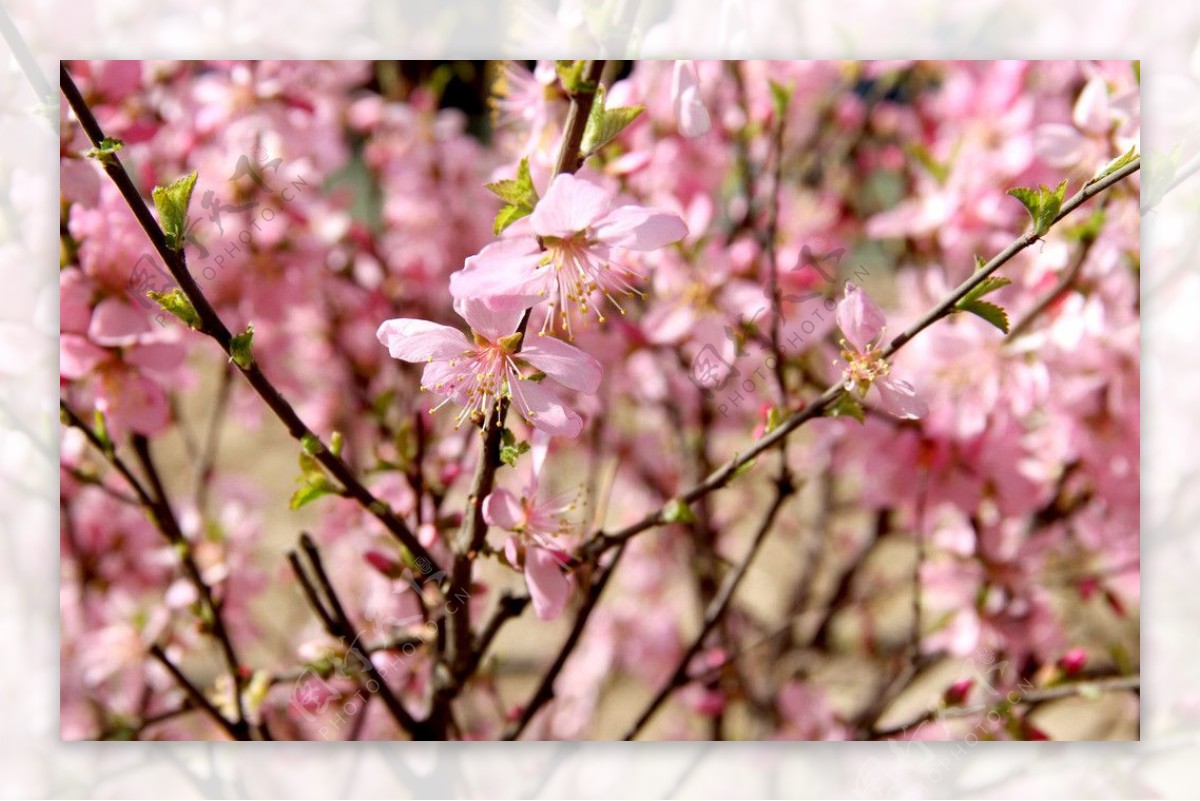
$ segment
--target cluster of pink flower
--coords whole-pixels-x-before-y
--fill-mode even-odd
[[[623,544],[608,590],[592,610],[587,592],[612,556],[579,564],[594,529],[616,530],[654,514],[831,387],[843,387],[846,402],[789,436],[783,456],[795,484],[808,487],[774,523],[772,565],[755,567],[656,723],[658,736],[863,737],[899,658],[953,659],[974,678],[939,703],[983,702],[1024,682],[1136,670],[1139,502],[1139,209],[1133,181],[1100,195],[1009,262],[982,315],[955,312],[893,352],[888,343],[1024,230],[1029,218],[1009,188],[1086,182],[1138,142],[1137,73],[1124,63],[610,62],[590,125],[609,112],[622,123],[566,145],[569,107],[586,85],[577,64],[489,65],[490,87],[471,64],[96,62],[70,65],[89,105],[143,189],[198,170],[185,249],[197,284],[232,331],[253,327],[253,358],[311,430],[330,440],[381,505],[409,524],[436,565],[412,557],[356,497],[326,497],[297,513],[317,533],[332,578],[365,643],[387,643],[442,624],[448,608],[467,605],[479,630],[506,589],[524,593],[542,622],[588,606],[590,617],[539,712],[517,732],[542,738],[611,737],[605,701],[671,683],[703,613],[745,548],[770,484],[761,464]],[[346,653],[305,611],[277,556],[300,528],[277,516],[280,439],[262,404],[216,349],[146,298],[174,285],[65,104],[62,113],[61,397],[111,448],[95,449],[77,427],[63,427],[62,736],[211,737],[214,731],[147,648],[152,644],[206,679],[214,704],[271,724],[275,737],[398,737],[400,729],[379,703],[348,714],[359,687]],[[147,437],[173,472],[166,482],[187,548],[248,664],[241,694],[202,658],[213,624],[172,544],[140,510],[121,472],[101,465]],[[481,665],[455,706],[455,736],[497,738],[521,720],[527,687],[502,655]],[[377,646],[379,669],[416,716],[429,712],[445,630],[408,650]],[[498,535],[473,554],[466,599],[430,575],[462,553],[454,535],[474,505]],[[470,487],[493,416],[503,420],[503,460],[482,499]],[[476,83],[492,94],[491,122],[449,106],[446,85]],[[263,456],[226,457],[223,427],[252,433]],[[544,667],[559,645],[504,643]],[[989,736],[1028,736],[1034,723],[1006,718]],[[851,665],[868,678],[854,691],[831,677]],[[562,148],[576,147],[580,168],[562,167]],[[305,489],[321,471],[302,455]],[[961,736],[949,723],[917,736]]]

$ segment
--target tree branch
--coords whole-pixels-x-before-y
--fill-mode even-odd
[[[417,558],[423,558],[436,565],[434,560],[405,522],[366,488],[342,459],[331,451],[300,418],[292,407],[261,370],[252,358],[247,366],[235,365],[296,441],[319,443],[312,454],[345,488],[347,494],[373,515]],[[164,234],[117,155],[113,154],[102,161],[102,166],[124,199],[181,290],[195,310],[200,320],[199,331],[213,339],[232,360],[232,335],[188,271],[184,252],[172,250],[168,245]],[[99,148],[105,136],[64,65],[60,69],[60,83],[62,92],[93,145]]]

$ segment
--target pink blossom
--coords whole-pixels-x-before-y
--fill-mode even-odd
[[[486,415],[496,401],[506,397],[531,425],[552,435],[574,437],[582,430],[583,420],[565,404],[555,388],[559,386],[590,394],[598,389],[602,368],[594,358],[552,337],[533,337],[522,348],[522,336],[517,330],[526,305],[511,299],[507,301],[465,300],[455,306],[472,330],[473,342],[459,330],[424,320],[403,318],[388,320],[378,328],[377,337],[394,358],[412,362],[426,362],[421,388],[447,397],[437,408],[452,400],[463,408],[455,420],[460,425],[475,415]]]
[[[843,300],[839,303],[836,313],[837,324],[844,335],[842,356],[845,361],[843,380],[847,391],[854,392],[864,400],[873,388],[872,399],[882,410],[902,419],[918,419],[928,413],[927,405],[917,395],[915,389],[907,382],[890,376],[891,366],[883,356],[880,341],[886,321],[881,311],[861,289],[847,283]]]
[[[592,303],[593,294],[599,292],[624,313],[614,295],[634,293],[643,276],[632,263],[619,257],[620,250],[651,251],[680,240],[687,234],[687,227],[676,213],[630,205],[614,206],[615,194],[589,175],[562,174],[556,177],[526,223],[533,235],[520,235],[495,242],[467,261],[464,269],[451,276],[451,292],[457,299],[515,295],[530,295],[550,299],[542,333],[553,329],[556,313],[562,329],[572,338],[571,316],[576,309],[583,315],[593,310],[602,323],[605,317]]]
[[[570,582],[561,567],[562,540],[573,528],[566,515],[574,508],[574,503],[561,496],[539,498],[539,477],[547,454],[549,438],[538,431],[534,435],[526,481],[519,497],[504,488],[496,488],[484,501],[483,511],[486,522],[515,533],[506,541],[505,552],[510,564],[523,570],[536,614],[543,620],[556,619],[561,613],[569,596]]]

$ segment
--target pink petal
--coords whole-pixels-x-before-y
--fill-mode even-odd
[[[527,497],[536,498],[538,483],[537,479],[540,474],[549,449],[550,437],[544,431],[536,430],[531,435],[531,461],[530,480],[527,485],[528,491]]]
[[[530,336],[527,343],[520,350],[520,357],[534,366],[562,385],[587,394],[592,394],[597,391],[602,377],[602,369],[600,363],[590,355],[575,347],[550,336]]]
[[[157,342],[135,346],[125,356],[126,363],[141,368],[161,373],[168,373],[179,367],[183,362],[186,350],[182,344],[175,342]]]
[[[598,221],[594,230],[596,238],[606,245],[642,251],[653,250],[683,239],[688,233],[687,226],[679,215],[670,212],[629,205],[616,208]]]
[[[377,339],[387,347],[392,358],[413,362],[448,359],[460,356],[472,349],[466,337],[456,329],[424,320],[405,318],[387,320],[377,329]]]
[[[709,115],[699,96],[699,82],[693,62],[681,60],[674,63],[671,92],[674,112],[679,130],[685,137],[694,138],[707,133],[711,125]]]
[[[534,237],[517,237],[497,241],[487,246],[479,253],[467,259],[463,270],[453,273],[450,277],[451,295],[456,298],[472,298],[501,295],[534,295],[547,289],[547,283],[552,282],[553,274],[549,269],[538,270],[543,255]]]
[[[549,189],[538,203],[530,217],[531,226],[539,236],[568,237],[587,229],[608,209],[612,199],[610,192],[595,183],[569,173],[564,173],[555,177]]]
[[[1073,120],[1080,129],[1091,133],[1102,134],[1107,132],[1110,122],[1108,92],[1105,80],[1100,76],[1096,76],[1087,83],[1078,98],[1073,111]]]
[[[880,409],[900,419],[919,419],[928,414],[927,404],[918,396],[913,386],[905,381],[889,377],[883,377],[875,381],[872,386],[877,391],[878,405]]]
[[[89,281],[80,269],[71,268],[61,271],[60,276],[60,332],[83,333],[87,331],[92,313],[90,306],[93,291]]]
[[[145,313],[141,312],[125,301],[115,298],[109,298],[100,302],[95,308],[89,327],[89,337],[100,346],[120,346],[132,344],[137,341],[139,336],[149,330],[150,324]]]
[[[880,310],[861,288],[847,284],[844,297],[837,307],[836,316],[838,326],[852,346],[860,353],[866,351],[868,347],[880,334],[886,321],[884,316]]]
[[[165,429],[169,421],[169,406],[165,391],[157,382],[129,370],[109,371],[101,382],[96,405],[106,415],[112,430],[128,430],[148,436],[154,435]]]
[[[484,519],[490,524],[511,531],[517,529],[524,521],[524,511],[519,500],[510,492],[504,489],[496,489],[484,500],[483,509]]]
[[[570,583],[553,554],[545,549],[530,545],[526,547],[525,575],[535,613],[539,619],[546,621],[556,619],[564,609],[570,592]]]
[[[583,425],[582,419],[564,404],[557,394],[543,383],[522,380],[515,382],[512,388],[514,404],[521,415],[534,427],[554,436],[574,438],[581,432]]]
[[[1057,168],[1066,168],[1078,162],[1084,153],[1084,139],[1073,126],[1055,123],[1051,123],[1038,126],[1034,133],[1034,150],[1037,156],[1049,166]]]
[[[96,345],[81,335],[63,333],[60,339],[60,376],[68,380],[81,380],[93,372],[97,366],[111,358],[110,352]]]
[[[455,310],[464,318],[473,331],[480,334],[493,343],[515,332],[526,309],[536,302],[536,298],[525,296],[498,296],[496,297],[461,299],[454,302]]]

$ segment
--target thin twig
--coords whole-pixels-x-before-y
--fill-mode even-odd
[[[246,366],[237,365],[238,369],[296,441],[307,444],[315,459],[345,487],[347,494],[373,515],[417,558],[423,558],[433,565],[437,564],[406,523],[366,488],[342,459],[331,451],[301,419],[293,408],[261,370],[252,358]],[[102,166],[118,190],[199,318],[199,331],[215,340],[224,352],[232,359],[232,335],[187,269],[184,250],[173,250],[168,244],[163,232],[116,154],[112,154],[102,161]],[[60,70],[60,84],[62,92],[93,145],[99,148],[106,137],[63,64]]]
[[[801,410],[791,415],[777,428],[750,445],[745,452],[727,462],[702,481],[681,494],[658,510],[616,532],[595,532],[580,550],[577,562],[589,561],[605,551],[646,530],[664,524],[666,509],[677,501],[689,505],[704,496],[727,485],[741,468],[754,462],[760,454],[776,446],[803,424],[822,415],[843,391],[841,385],[833,385]],[[916,322],[892,340],[882,351],[882,358],[890,358],[916,336],[937,321],[953,313],[955,304],[1010,260],[1041,238],[1031,231],[1020,237],[994,257]],[[1060,221],[1088,200],[1140,169],[1140,157],[1103,179],[1088,185],[1064,203],[1054,222]]]
[[[356,677],[361,687],[371,693],[377,694],[398,724],[415,739],[433,739],[430,727],[414,718],[393,692],[385,677],[372,660],[371,652],[366,643],[359,644],[359,636],[326,572],[318,550],[312,538],[306,533],[301,533],[300,548],[310,565],[311,573],[305,569],[296,551],[289,551],[288,559],[300,582],[307,599],[331,636],[341,641],[349,651],[357,656],[363,676]]]
[[[159,644],[155,643],[150,646],[149,653],[164,666],[195,706],[202,710],[225,730],[233,740],[250,740],[249,729],[245,721],[230,721],[212,704],[202,691],[197,688],[168,657]]]
[[[502,740],[517,740],[540,709],[553,698],[555,693],[554,684],[570,656],[579,642],[584,630],[624,552],[623,546],[616,550],[610,563],[602,571],[591,586],[582,606],[577,614],[571,630],[548,670],[543,676],[533,695],[523,708],[520,718],[503,733]]]
[[[689,682],[688,670],[693,659],[703,646],[706,637],[723,617],[729,606],[732,598],[759,549],[770,531],[780,509],[795,490],[790,484],[781,479],[778,483],[774,501],[761,522],[748,551],[736,569],[725,578],[717,595],[709,606],[699,631],[677,663],[676,669],[624,736],[624,740],[633,740],[654,715],[660,707],[675,690]]]

